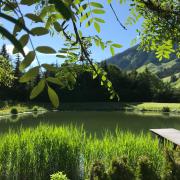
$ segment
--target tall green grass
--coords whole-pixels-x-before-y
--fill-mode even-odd
[[[20,130],[19,133],[8,132],[10,133],[0,138],[0,179],[43,179],[43,180],[50,179],[50,175],[59,171],[66,173],[67,177],[74,180],[89,177],[89,173],[93,164],[96,160],[103,162],[107,169],[110,165],[112,160],[117,158],[126,157],[131,168],[135,170],[139,157],[146,156],[153,162],[153,165],[159,175],[163,172],[163,166],[165,159],[163,152],[159,147],[157,139],[152,139],[150,135],[143,135],[135,136],[129,132],[123,133],[117,130],[115,136],[109,133],[105,133],[102,139],[98,139],[97,137],[87,136],[82,128],[77,129],[77,128],[71,126],[65,127],[58,127],[41,125],[41,126],[35,129]]]
[[[60,128],[44,126],[40,126],[34,130],[29,129],[24,131],[22,130],[17,134],[11,132],[3,137],[1,137],[0,144],[0,179],[32,179],[33,176],[35,180],[36,179],[50,179],[50,175],[60,170],[61,171],[66,173],[69,178],[74,179],[79,179],[79,160],[81,147],[82,131],[72,127],[71,126],[67,128],[61,127]]]
[[[152,161],[155,168],[159,174],[163,171],[162,169],[162,165],[165,162],[164,153],[160,147],[159,149],[158,140],[156,139],[152,139],[151,134],[145,135],[143,133],[140,135],[135,135],[129,132],[124,133],[118,130],[117,130],[114,136],[109,133],[106,133],[103,138],[104,139],[92,138],[88,139],[85,144],[86,144],[84,149],[85,170],[86,174],[91,171],[90,170],[90,165],[92,165],[95,160],[99,160],[107,167],[105,168],[109,167],[113,159],[123,158],[127,158],[128,162],[127,162],[129,166],[131,166],[134,171],[138,163],[137,162],[138,158],[142,156],[146,156]]]

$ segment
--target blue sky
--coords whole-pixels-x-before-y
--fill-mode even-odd
[[[107,0],[101,0],[97,1],[100,2],[104,4],[105,9],[107,14],[98,16],[101,17],[106,21],[106,23],[101,25],[101,32],[99,35],[104,41],[108,40],[112,40],[114,43],[118,43],[124,46],[120,49],[116,49],[116,53],[122,52],[123,51],[130,47],[131,42],[138,34],[136,33],[136,29],[140,28],[141,24],[143,20],[141,20],[135,25],[127,27],[128,30],[124,30],[118,23],[111,9],[107,3],[103,3]],[[57,36],[52,37],[48,35],[41,37],[33,37],[33,42],[35,46],[45,45],[53,47],[54,49],[58,50],[63,47],[63,42],[64,42],[62,38]],[[115,0],[114,0],[112,4],[121,22],[124,23],[126,20],[129,14],[129,6],[128,4],[120,5],[120,3]],[[98,48],[94,46],[92,48],[92,58],[96,61],[100,61],[108,58],[112,56],[108,48],[103,51],[99,48]],[[62,60],[52,55],[48,55],[38,54],[38,56],[41,62],[45,62],[49,63],[56,62],[62,63]],[[86,28],[82,26],[81,29],[84,34],[88,36],[89,35],[93,35],[97,34],[93,26],[89,28]],[[26,6],[24,7],[23,8],[24,12],[29,12],[33,11]],[[1,40],[0,45],[4,43],[10,47],[10,43],[5,40]],[[13,29],[12,25],[8,24],[5,22],[2,23],[7,27],[8,25],[8,29]],[[31,29],[33,26],[29,21],[27,26]],[[27,51],[32,48],[28,44]]]

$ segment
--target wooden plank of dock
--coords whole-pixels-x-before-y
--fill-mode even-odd
[[[173,143],[174,145],[179,146],[180,146],[180,131],[176,129],[170,128],[166,129],[150,129],[150,131],[157,135],[161,138],[165,139]]]

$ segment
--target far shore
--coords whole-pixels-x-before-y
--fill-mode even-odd
[[[61,103],[58,109],[56,110],[65,111],[138,111],[145,112],[149,111],[154,112],[175,113],[180,113],[180,103],[166,103],[146,102],[129,103],[121,102],[83,102],[85,103],[80,102],[78,103]],[[15,104],[10,104],[0,108],[0,116],[8,115],[13,114],[26,113],[37,111],[48,111],[54,110],[51,104],[45,103],[47,104],[38,103],[37,105],[29,103],[19,103]],[[13,113],[12,109],[18,110],[14,113]]]

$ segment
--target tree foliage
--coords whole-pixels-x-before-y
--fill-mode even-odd
[[[113,56],[115,52],[114,48],[121,48],[121,45],[113,42],[111,40],[104,42],[98,35],[86,37],[80,30],[82,25],[88,28],[93,25],[98,34],[101,30],[101,24],[106,23],[102,17],[106,12],[104,8],[104,4],[98,2],[87,0],[5,0],[1,0],[1,8],[0,17],[14,24],[14,28],[12,32],[9,31],[7,27],[0,25],[0,34],[10,40],[15,47],[13,53],[19,52],[25,57],[20,66],[20,69],[27,72],[21,77],[20,82],[27,83],[33,80],[41,71],[42,75],[42,80],[40,84],[36,86],[31,95],[31,99],[35,97],[44,89],[48,90],[49,97],[55,107],[58,107],[59,101],[56,92],[50,87],[49,82],[56,84],[63,79],[61,78],[62,73],[67,72],[63,77],[64,81],[69,81],[68,77],[74,79],[74,72],[71,72],[71,65],[79,63],[88,65],[88,71],[92,72],[94,79],[98,77],[102,86],[106,87],[110,94],[110,98],[119,97],[107,77],[107,73],[92,60],[87,47],[90,45],[95,45],[101,47],[102,50],[109,48]],[[161,4],[158,6],[162,13],[159,14],[157,10],[155,0],[134,0],[132,6],[131,13],[136,15],[136,22],[141,16],[145,17],[145,21],[143,24],[143,29],[141,34],[142,46],[145,50],[157,50],[157,56],[160,60],[162,57],[169,58],[170,53],[174,52],[173,45],[174,42],[178,42],[179,31],[178,30],[179,26],[175,24],[180,20],[177,17],[176,9],[180,6],[173,0],[171,4],[172,8],[170,10],[165,7],[169,5],[167,0],[157,1]],[[57,52],[51,47],[43,45],[34,48],[33,39],[34,36],[42,36],[48,34],[52,35],[56,33],[59,34],[63,37],[65,46]],[[37,52],[48,54],[56,54],[58,58],[65,59],[65,70],[59,72],[57,68],[48,64],[41,64],[38,59]],[[171,32],[168,27],[166,34],[162,39],[162,33],[168,24],[171,28],[170,23],[164,23],[168,17],[165,15],[167,11],[171,13],[170,20],[167,22],[173,22],[172,30]],[[21,9],[25,6],[30,6],[35,9],[34,13],[23,13]],[[26,55],[24,51],[24,46],[30,43],[33,50]],[[120,25],[125,29],[125,28],[119,20],[111,4],[112,0],[108,0],[103,3],[108,3],[112,9]],[[26,70],[36,58],[38,62],[38,66]],[[36,27],[29,29],[27,25],[27,19],[31,20]],[[44,70],[55,73],[55,77],[47,77]],[[176,35],[178,36],[170,37],[170,33]],[[120,0],[119,3],[124,3],[126,0]],[[176,53],[179,55],[179,46]],[[162,24],[158,22],[162,19]],[[44,81],[45,86],[41,84]],[[154,6],[149,6],[149,3]],[[18,38],[20,34],[22,36]]]
[[[3,86],[1,85],[6,86],[12,86],[12,82],[14,79],[14,75],[12,66],[10,62],[5,58],[1,55],[0,56],[0,85]]]
[[[164,58],[169,59],[171,54],[175,54],[178,59],[180,56],[180,17],[180,5],[178,0],[170,0],[172,1],[166,0],[133,0],[132,4],[131,5],[131,15],[128,20],[129,20],[129,24],[136,22],[140,17],[144,17],[144,21],[140,30],[138,30],[140,36],[141,48],[142,48],[147,51],[155,51],[156,53],[156,57],[161,60]]]
[[[55,94],[50,90],[52,89],[56,91],[62,103],[67,102],[104,102],[117,101],[114,99],[110,100],[108,90],[103,86],[101,86],[101,78],[97,76],[94,80],[92,72],[87,70],[88,69],[87,65],[75,65],[68,66],[64,65],[58,68],[58,73],[61,78],[56,77],[57,72],[50,72],[46,71],[45,74],[46,74],[49,87],[49,94],[42,90],[46,89],[45,81],[41,74],[37,75],[34,80],[27,83],[17,83],[17,78],[12,81],[13,87],[4,87],[0,86],[0,96],[1,100],[12,100],[24,102],[29,100],[29,94],[33,102],[40,103],[45,103],[49,102],[49,95],[51,98]],[[155,75],[151,73],[147,70],[142,73],[138,73],[135,71],[129,72],[129,73],[121,71],[117,66],[111,65],[107,65],[106,62],[98,65],[107,73],[107,77],[112,84],[116,92],[121,98],[120,100],[123,102],[153,102],[151,101],[160,102],[180,102],[180,95],[177,90],[172,88],[169,83],[165,83]],[[17,62],[14,67],[14,72],[16,72]],[[51,65],[55,67],[57,65]],[[35,99],[33,98],[38,97]]]

